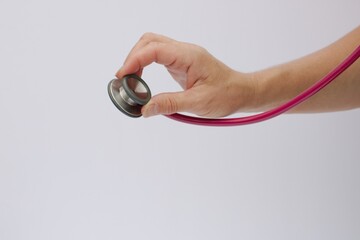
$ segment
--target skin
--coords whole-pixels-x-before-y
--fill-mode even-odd
[[[152,97],[148,104],[142,108],[143,117],[148,117],[160,114],[170,114],[178,112],[189,112],[200,116],[213,118],[227,116],[236,112],[248,112],[269,110],[291,99],[320,79],[335,67],[360,44],[360,26],[332,44],[320,50],[298,59],[260,71],[249,73],[245,73],[233,70],[214,57],[203,48],[196,45],[177,41],[164,36],[152,33],[147,33],[143,35],[130,52],[121,68],[116,74],[116,78],[121,78],[125,75],[135,73],[141,76],[143,69],[154,62],[163,65],[184,90],[172,93],[162,93]],[[337,111],[360,108],[360,60],[356,62],[328,86],[314,96],[291,110],[292,113],[307,113]]]

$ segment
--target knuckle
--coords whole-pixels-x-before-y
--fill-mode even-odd
[[[191,48],[192,46],[192,51],[193,51],[199,54],[203,55],[208,53],[208,52],[204,47],[194,44],[190,44]]]
[[[142,41],[150,41],[154,38],[156,34],[155,34],[151,32],[147,32],[143,34],[140,39]]]
[[[178,105],[177,101],[173,98],[167,98],[166,100],[165,109],[166,107],[165,112],[168,113],[174,113],[178,111]]]
[[[203,60],[207,59],[209,55],[208,51],[204,48],[202,47],[200,47],[197,49],[198,57]]]
[[[162,43],[156,42],[149,42],[148,45],[149,49],[151,49],[154,55],[153,57],[154,61],[154,62],[159,63],[159,51],[161,44]]]

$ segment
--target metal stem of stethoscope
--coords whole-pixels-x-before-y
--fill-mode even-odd
[[[277,116],[285,112],[311,97],[330,83],[338,76],[353,64],[360,56],[360,44],[351,54],[329,73],[312,86],[289,101],[278,107],[268,111],[250,116],[237,118],[231,118],[213,119],[194,117],[176,113],[166,116],[174,120],[190,124],[209,126],[235,126],[255,123],[267,120]],[[108,92],[111,99],[117,108],[127,115],[133,117],[141,117],[141,107],[149,101],[151,97],[151,92],[145,81],[136,75],[132,74],[126,76],[122,79],[113,79],[108,86]]]

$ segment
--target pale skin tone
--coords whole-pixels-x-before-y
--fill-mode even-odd
[[[143,117],[148,117],[160,114],[170,114],[178,112],[189,112],[204,117],[223,117],[238,112],[249,112],[269,110],[291,99],[320,79],[336,66],[360,44],[360,26],[332,44],[320,50],[298,59],[260,71],[249,73],[240,72],[230,68],[218,60],[201,47],[196,45],[177,41],[164,36],[152,33],[145,33],[131,50],[122,67],[116,74],[117,78],[121,78],[125,75],[135,73],[141,76],[144,68],[153,63],[162,64],[185,91],[171,93],[162,93],[152,97],[149,103],[142,108]],[[294,113],[307,113],[337,111],[360,108],[360,60],[358,60],[332,83],[315,95],[290,111]]]

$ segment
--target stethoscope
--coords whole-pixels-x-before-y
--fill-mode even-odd
[[[232,118],[212,119],[189,116],[177,113],[166,116],[174,120],[190,124],[210,126],[235,126],[255,123],[267,120],[277,116],[289,110],[312,96],[329,84],[338,76],[353,64],[360,57],[360,44],[351,54],[336,67],[320,80],[310,87],[289,101],[271,110],[261,113],[249,116],[237,118]],[[110,98],[114,104],[120,111],[129,116],[134,118],[142,116],[141,109],[151,98],[151,93],[150,89],[144,80],[135,74],[125,75],[122,79],[114,79],[109,82],[108,87],[108,91]]]

